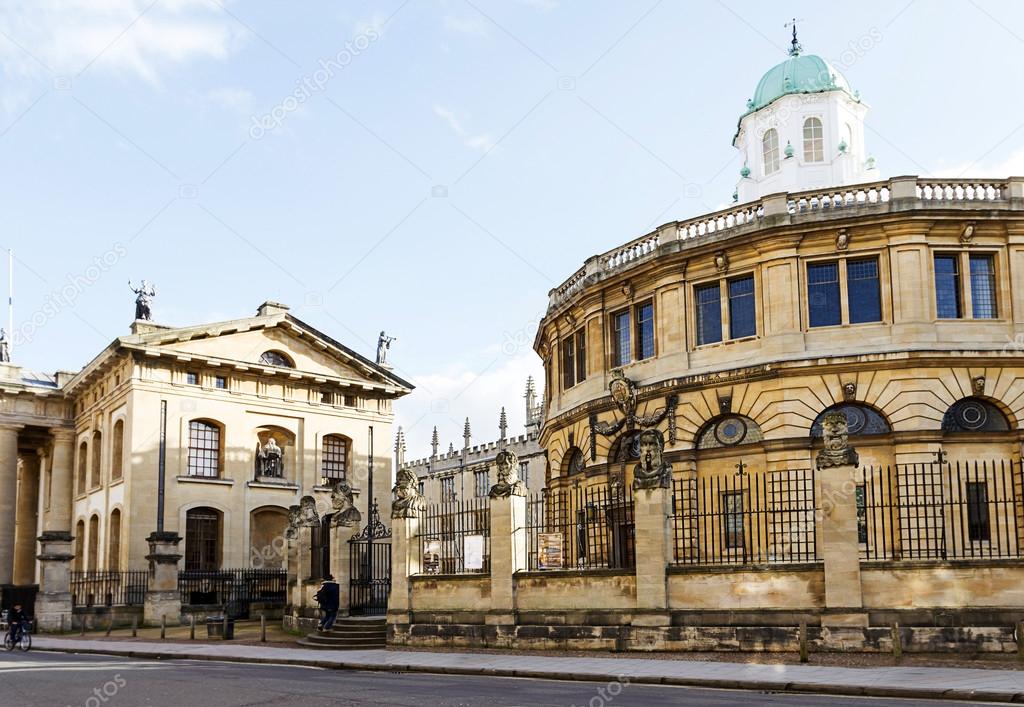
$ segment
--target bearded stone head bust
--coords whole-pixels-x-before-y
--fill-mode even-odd
[[[639,462],[634,468],[634,474],[633,489],[668,488],[671,477],[671,465],[664,462],[664,436],[658,429],[647,429],[640,432],[637,444],[639,455]]]

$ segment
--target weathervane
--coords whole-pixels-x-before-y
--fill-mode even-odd
[[[784,23],[784,27],[792,27],[792,34],[791,47],[788,53],[792,56],[798,56],[802,48],[797,39],[797,21],[804,21],[801,19],[793,18],[791,22]]]

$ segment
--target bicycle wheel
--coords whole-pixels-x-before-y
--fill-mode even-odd
[[[4,647],[7,651],[11,651],[14,647],[14,643],[12,635],[8,631],[4,637]]]
[[[30,650],[31,646],[31,635],[27,632],[23,632],[20,637],[18,646],[22,652],[26,652]]]

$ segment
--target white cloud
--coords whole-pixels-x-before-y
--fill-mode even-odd
[[[472,135],[463,126],[461,121],[455,112],[440,105],[436,104],[433,107],[434,113],[445,121],[449,127],[462,141],[464,145],[478,151],[485,152],[492,150],[495,146],[495,142],[489,133],[484,133],[476,135]]]
[[[532,350],[525,350],[511,356],[499,354],[493,364],[477,371],[462,363],[453,365],[442,371],[414,376],[412,381],[417,387],[414,392],[397,403],[397,424],[402,426],[406,433],[409,460],[430,455],[431,430],[437,425],[442,451],[447,451],[450,442],[461,448],[464,419],[470,417],[474,444],[497,440],[499,415],[502,405],[506,408],[510,437],[525,433],[525,386],[527,377],[532,375],[541,391],[543,372],[540,360]]]
[[[481,16],[467,17],[458,17],[451,15],[445,15],[443,18],[443,26],[445,30],[452,33],[473,36],[484,37],[488,35],[488,27],[486,21]]]
[[[992,178],[1024,175],[1024,147],[1013,152],[1009,153],[998,151],[988,157],[978,160],[951,165],[937,169],[934,175],[929,176],[955,178],[965,177],[970,178]]]
[[[51,74],[73,76],[85,69],[141,78],[155,84],[166,70],[195,60],[226,58],[245,29],[215,4],[204,0],[162,0],[155,4],[147,0],[15,0],[0,16],[0,30],[11,39],[0,39],[0,64],[6,77],[37,78]]]

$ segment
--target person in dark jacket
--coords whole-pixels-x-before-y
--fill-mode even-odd
[[[318,626],[318,631],[325,631],[330,630],[336,620],[339,609],[339,585],[334,580],[333,575],[328,574],[323,580],[314,598],[319,604],[323,614]]]
[[[15,603],[12,609],[9,610],[7,618],[9,629],[9,634],[15,642],[18,640],[22,631],[23,631],[28,620],[27,616],[23,610],[21,603]]]

